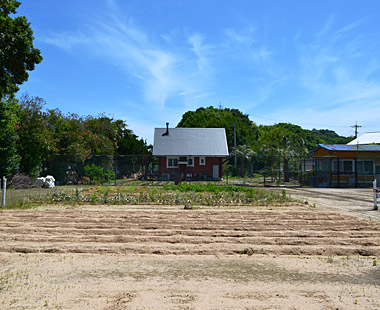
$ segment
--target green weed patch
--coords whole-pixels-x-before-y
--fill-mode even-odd
[[[53,190],[42,191],[38,190],[38,195],[32,191],[19,202],[9,208],[22,208],[35,206],[37,204],[53,204],[60,203],[77,205],[78,204],[113,204],[128,205],[147,204],[170,205],[184,205],[182,204],[213,206],[245,205],[272,206],[278,206],[285,205],[291,201],[287,196],[285,190],[281,194],[256,188],[242,186],[226,185],[219,185],[212,183],[200,184],[202,183],[182,183],[178,185],[170,184],[166,184],[162,186],[139,185],[129,186],[96,186],[74,187],[57,187]]]

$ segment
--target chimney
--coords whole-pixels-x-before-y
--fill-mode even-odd
[[[162,136],[168,136],[169,134],[169,124],[167,121],[166,126],[166,131],[163,135],[162,133]]]

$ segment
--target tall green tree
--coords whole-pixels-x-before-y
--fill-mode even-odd
[[[19,162],[19,155],[17,151],[18,132],[20,128],[19,119],[19,107],[13,95],[19,90],[18,86],[28,79],[28,72],[34,69],[35,65],[42,61],[40,51],[33,46],[33,32],[25,16],[14,17],[10,15],[15,13],[21,2],[13,0],[0,0],[0,174],[10,177],[18,168]]]
[[[211,106],[206,108],[200,108],[195,111],[189,111],[184,114],[183,115],[181,120],[176,127],[205,128],[225,128],[228,144],[230,151],[234,146],[234,122],[236,126],[236,146],[243,145],[247,145],[251,147],[256,147],[259,135],[258,126],[249,119],[248,115],[243,113],[237,109],[228,109],[230,108],[218,109]]]
[[[51,133],[47,127],[47,119],[46,114],[43,109],[46,102],[42,98],[36,97],[32,97],[28,95],[23,95],[19,101],[19,122],[17,151],[20,157],[20,171],[35,178],[39,173],[43,161],[48,159],[49,155],[54,148],[54,142],[52,138]]]
[[[28,79],[28,71],[34,70],[36,64],[40,63],[42,60],[41,52],[33,46],[33,32],[25,16],[12,17],[11,14],[15,14],[17,9],[21,3],[15,0],[0,0],[0,100],[6,96],[12,96],[19,90],[18,86]]]
[[[96,116],[90,116],[83,117],[76,114],[70,114],[64,115],[58,109],[46,111],[46,125],[52,136],[48,138],[54,142],[51,144],[53,153],[66,154],[78,154],[86,156],[91,155],[110,155],[145,154],[149,153],[149,147],[144,140],[138,138],[132,131],[123,120],[114,119],[103,114]]]
[[[256,155],[256,152],[251,149],[248,145],[241,145],[234,148],[232,150],[232,155],[237,156],[240,162],[240,174],[242,178],[245,178],[245,162],[249,162],[252,158],[252,156]]]
[[[11,98],[0,100],[0,176],[11,177],[15,173],[18,168],[20,159],[17,150],[17,143],[19,126],[18,111],[18,106],[16,101]]]
[[[117,154],[121,155],[138,154],[147,154],[151,153],[152,146],[151,145],[147,145],[146,140],[140,139],[132,132],[124,132],[122,137],[120,141],[119,142],[117,149]]]
[[[310,133],[310,131],[303,129],[299,126],[287,123],[281,123],[270,126],[263,126],[261,129],[261,135],[260,139],[261,147],[261,151],[268,156],[277,156],[282,159],[284,167],[284,181],[289,183],[290,177],[289,162],[292,156],[303,156],[308,154],[308,150],[318,143],[316,137]]]

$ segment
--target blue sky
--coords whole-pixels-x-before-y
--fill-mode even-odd
[[[345,136],[352,135],[355,122],[363,126],[358,132],[380,131],[380,0],[331,0],[327,1],[269,0],[88,0],[67,1],[51,0],[22,0],[17,14],[26,16],[31,23],[35,36],[35,46],[41,50],[44,59],[30,75],[29,80],[22,85],[20,92],[44,98],[48,108],[58,108],[65,113],[71,112],[83,115],[105,113],[118,119],[123,119],[136,134],[152,143],[153,127],[164,127],[167,121],[175,127],[186,111],[213,105],[239,109],[250,116],[251,120],[258,124],[270,124],[285,122],[297,124],[305,128],[332,129]]]

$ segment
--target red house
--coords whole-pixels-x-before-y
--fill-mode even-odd
[[[155,128],[153,150],[153,155],[158,157],[158,175],[163,180],[174,180],[178,181],[187,180],[220,180],[223,174],[222,165],[223,159],[229,156],[225,128],[169,128],[167,123],[167,128]]]

